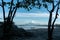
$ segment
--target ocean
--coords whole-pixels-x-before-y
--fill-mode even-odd
[[[27,30],[28,29],[35,29],[33,30],[29,30],[36,36],[34,37],[27,39],[28,40],[47,40],[48,38],[48,29],[47,31],[48,26],[18,26],[19,28],[23,28]],[[60,27],[55,27],[55,29],[53,31],[53,40],[60,40]],[[24,40],[25,40],[25,39],[24,38]]]
[[[41,29],[39,28],[43,29],[47,29],[49,27],[47,26],[18,26],[18,28],[30,29]],[[56,27],[55,26],[55,28],[56,28]]]

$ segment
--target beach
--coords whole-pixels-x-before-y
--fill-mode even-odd
[[[27,30],[27,31],[31,32],[33,34],[32,37],[16,37],[16,36],[11,39],[12,40],[47,40],[48,38],[48,30],[47,29],[43,29],[39,28],[40,29],[33,29],[29,30],[31,29]],[[53,40],[60,40],[60,37],[59,39],[60,35],[60,28],[55,28],[53,34]]]

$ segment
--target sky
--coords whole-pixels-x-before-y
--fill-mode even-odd
[[[26,24],[26,23],[36,23],[36,24],[48,24],[48,20],[49,20],[49,12],[46,10],[46,8],[42,7],[40,9],[36,8],[35,7],[31,9],[30,11],[27,11],[26,9],[23,8],[21,8],[17,10],[15,17],[14,17],[14,22],[15,22],[15,24],[20,25],[20,24]],[[2,13],[2,8],[0,7],[0,21],[3,21],[3,13]],[[60,24],[60,14],[59,14],[58,19],[56,20],[55,24]],[[8,8],[5,8],[6,9],[6,18],[8,14]],[[54,19],[55,16],[55,11],[53,12],[53,18],[52,19]],[[50,6],[49,6],[49,11],[51,9],[51,5],[49,4]],[[5,0],[5,1],[8,1],[8,0]],[[60,12],[59,12],[60,13]]]

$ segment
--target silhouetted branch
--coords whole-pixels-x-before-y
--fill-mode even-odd
[[[10,11],[9,9],[8,19],[10,17],[11,19],[12,13],[12,12],[13,0],[11,0]]]
[[[17,7],[16,7],[12,17],[12,22],[13,20],[13,19],[15,16],[17,9]]]
[[[56,7],[60,2],[60,0],[58,2],[54,7]]]
[[[56,11],[56,14],[52,24],[52,32],[54,28],[54,24],[58,16],[59,5],[59,3]]]
[[[2,4],[3,16],[5,22],[5,12],[4,5],[4,1],[2,0]]]
[[[17,8],[21,7],[19,5],[19,3],[20,5],[19,0],[17,0],[17,3],[15,7],[13,8],[15,9],[13,14],[12,17],[11,21],[13,21],[14,18],[17,10]]]

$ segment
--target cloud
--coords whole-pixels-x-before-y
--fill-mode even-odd
[[[48,17],[50,15],[47,13],[18,13],[17,12],[16,17]]]
[[[45,22],[37,20],[31,20],[31,23],[38,24],[42,24],[40,25],[44,24],[47,24],[49,22]]]
[[[49,13],[40,13],[42,12],[36,13],[19,13],[17,12],[15,16],[16,17],[47,17],[48,18],[49,17]],[[0,17],[2,20],[3,16],[3,13],[0,13]],[[54,18],[55,17],[55,13],[54,12],[52,17]],[[9,13],[6,13],[6,18],[8,14]],[[59,19],[60,17],[60,13],[58,17]]]
[[[47,17],[48,18],[49,17],[49,13],[16,13],[16,17]],[[52,17],[54,18],[55,17],[55,13],[51,14],[54,15]],[[60,17],[60,13],[58,17],[59,19]]]

